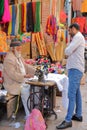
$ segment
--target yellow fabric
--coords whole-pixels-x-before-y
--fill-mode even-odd
[[[56,58],[54,53],[53,44],[51,43],[46,45],[47,49],[48,52],[52,60],[52,61],[56,61]]]
[[[87,12],[87,0],[83,0],[82,5],[81,12]]]
[[[39,32],[35,34],[37,35],[35,36],[38,48],[40,56],[41,55],[46,55],[46,49],[45,44],[43,40],[43,38],[42,40],[40,36],[41,34]]]
[[[8,51],[8,47],[6,41],[6,33],[2,31],[0,31],[0,52],[7,52]]]
[[[9,9],[11,17],[11,21],[9,23],[8,30],[8,34],[11,34],[12,28],[12,6],[10,4]]]
[[[58,40],[56,44],[55,45],[55,52],[56,60],[58,61],[62,61],[64,54],[64,49],[65,43],[64,45],[65,39],[64,30],[60,29],[59,29],[57,34]]]
[[[35,33],[32,33],[32,47],[31,45],[32,49],[32,58],[37,58],[38,54],[36,42],[35,37]]]

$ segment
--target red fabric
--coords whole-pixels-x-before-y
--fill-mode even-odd
[[[75,19],[71,21],[78,23],[80,27],[80,30],[83,34],[84,30],[84,27],[86,22],[86,18],[84,17],[75,17],[77,18],[73,18]]]
[[[22,20],[21,29],[22,27],[22,32],[24,32],[24,14],[25,16],[24,11],[24,3],[21,4],[21,10]]]
[[[60,14],[60,21],[61,23],[65,23],[66,21],[67,16],[65,12],[63,11],[61,11]]]

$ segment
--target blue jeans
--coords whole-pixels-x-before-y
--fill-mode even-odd
[[[75,112],[75,113],[77,117],[81,116],[82,114],[82,102],[80,90],[80,83],[83,73],[76,69],[69,69],[68,74],[69,80],[69,84],[68,93],[69,103],[66,117],[65,118],[66,121],[70,122],[72,118],[74,110],[75,107]],[[75,104],[76,105],[76,109],[75,106]]]

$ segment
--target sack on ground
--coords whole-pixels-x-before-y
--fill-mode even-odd
[[[33,109],[30,115],[27,119],[25,125],[25,129],[23,130],[46,130],[46,127],[44,119],[41,113],[38,109]]]

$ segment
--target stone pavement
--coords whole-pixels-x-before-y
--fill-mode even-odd
[[[7,120],[6,117],[6,116],[5,114],[0,122],[0,130],[17,130],[15,129],[20,130],[24,130],[24,122],[23,117],[24,119],[24,113],[22,109],[18,114],[17,116],[17,120],[16,121],[12,121],[12,119]],[[82,97],[83,105],[83,122],[80,122],[72,121],[73,125],[71,128],[65,129],[68,130],[87,130],[87,82],[85,85],[81,86]],[[56,130],[56,125],[60,124],[64,119],[65,115],[66,115],[66,111],[62,106],[62,104],[61,97],[57,96],[56,101],[56,106],[55,110],[57,114],[58,117],[55,121],[54,115],[53,115],[49,118],[47,120],[48,127],[47,130]],[[19,123],[22,125],[18,128],[15,128],[14,125],[12,127],[12,123],[13,124],[15,123]]]

